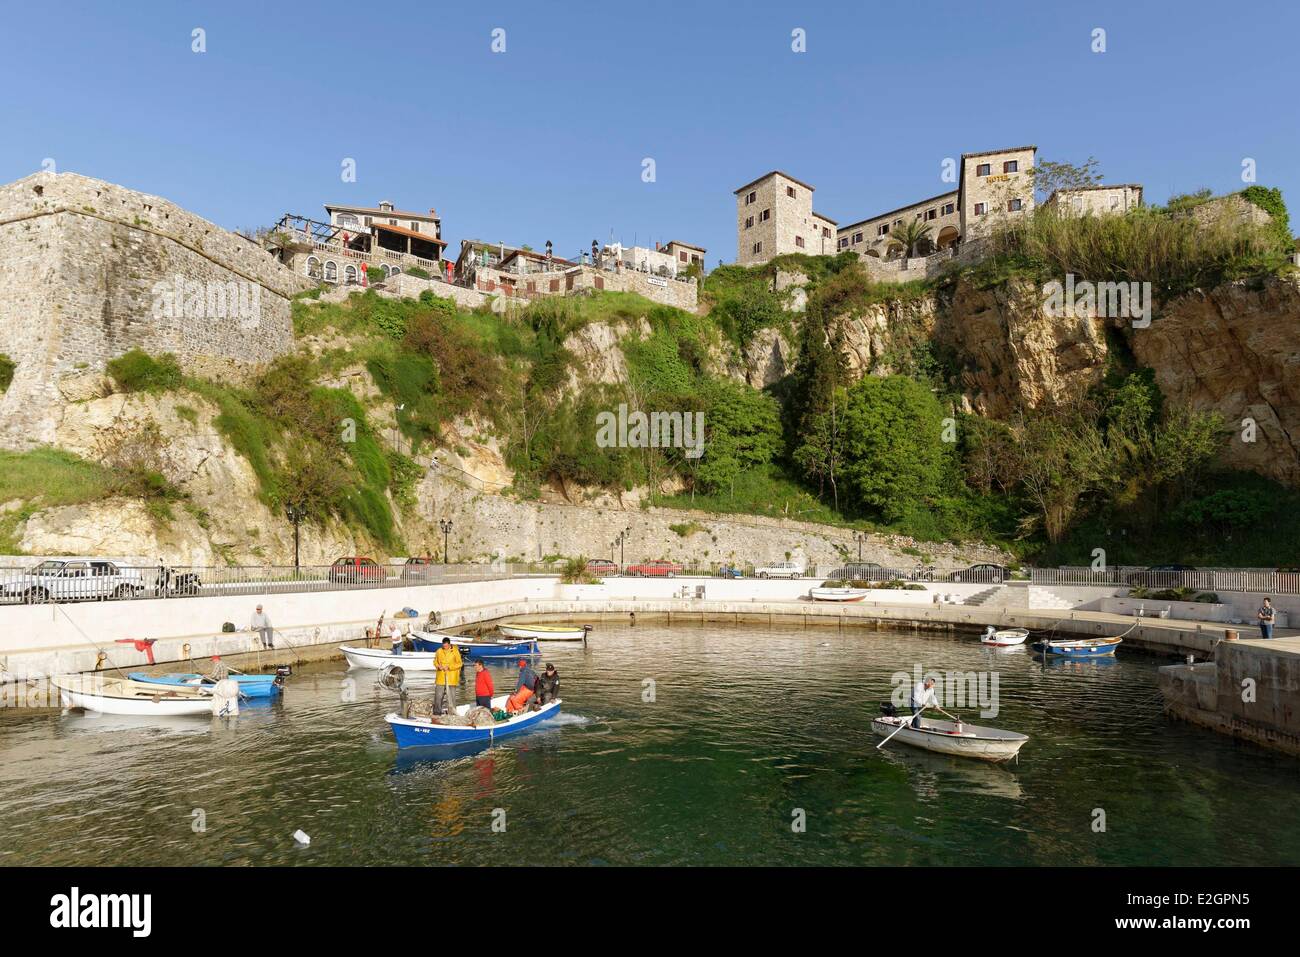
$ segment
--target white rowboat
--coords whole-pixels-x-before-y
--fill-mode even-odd
[[[529,639],[541,641],[583,641],[587,629],[583,626],[566,623],[554,625],[532,624],[516,624],[506,623],[499,626],[501,632],[508,637],[518,639]]]
[[[60,675],[51,682],[58,688],[63,706],[69,708],[79,708],[104,714],[166,716],[214,714],[216,702],[209,688],[171,687],[97,675]]]
[[[387,665],[398,665],[406,671],[436,671],[434,660],[437,652],[404,652],[395,655],[389,648],[362,648],[343,645],[339,649],[344,655],[350,666],[360,668],[381,669]]]
[[[1028,629],[1018,628],[993,630],[991,625],[981,637],[981,643],[986,645],[1002,647],[1021,645],[1029,638]]]
[[[814,601],[843,602],[854,602],[863,600],[869,592],[865,589],[842,587],[817,587],[810,590],[809,595]]]
[[[899,730],[900,723],[909,725],[913,717],[907,716],[880,716],[873,719],[872,726],[874,732],[882,737],[894,734],[892,741],[897,741],[933,752],[993,762],[1003,762],[1014,758],[1019,750],[1029,739],[1027,735],[964,723],[960,726],[945,720],[922,719],[920,729],[909,727]]]

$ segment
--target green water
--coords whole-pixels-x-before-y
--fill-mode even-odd
[[[1159,711],[1154,661],[1141,658],[1043,668],[1027,649],[987,650],[973,640],[884,633],[638,626],[600,628],[587,649],[554,646],[545,653],[561,669],[564,714],[546,728],[470,756],[446,760],[400,758],[382,719],[393,698],[376,687],[375,674],[328,663],[302,669],[290,679],[282,704],[247,709],[235,720],[174,719],[163,727],[115,718],[14,710],[0,712],[0,864],[1040,864],[1271,865],[1300,863],[1300,762],[1167,720]],[[991,766],[890,745],[878,752],[868,724],[894,673],[918,666],[946,671],[998,672],[1000,714],[984,723],[1030,734],[1018,765]],[[313,838],[310,847],[297,847],[290,836],[300,828]],[[1095,808],[1105,811],[1105,832],[1094,831]],[[654,702],[643,701],[646,678],[654,681]],[[494,667],[500,689],[510,669]]]

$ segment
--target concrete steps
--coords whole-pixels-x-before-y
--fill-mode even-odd
[[[1028,607],[1034,609],[1044,609],[1067,610],[1075,607],[1074,603],[1057,595],[1048,589],[1031,585],[1028,589]]]
[[[1001,585],[996,585],[969,596],[961,603],[966,606],[980,607],[990,603],[1002,592],[1005,586]]]

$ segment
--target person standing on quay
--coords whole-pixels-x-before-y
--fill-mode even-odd
[[[259,633],[263,648],[269,649],[273,648],[273,627],[268,615],[264,613],[263,606],[259,603],[250,621],[249,630]]]
[[[1269,597],[1263,598],[1263,604],[1259,609],[1257,614],[1262,639],[1271,639],[1273,636],[1273,630],[1275,619],[1275,610]]]
[[[434,714],[446,714],[456,707],[454,690],[459,684],[463,662],[461,655],[452,643],[450,638],[443,637],[442,646],[435,655],[436,682],[434,696]]]

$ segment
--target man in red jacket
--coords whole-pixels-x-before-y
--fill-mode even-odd
[[[491,675],[481,659],[475,659],[475,687],[476,705],[491,709],[491,700],[494,693],[494,687]]]

